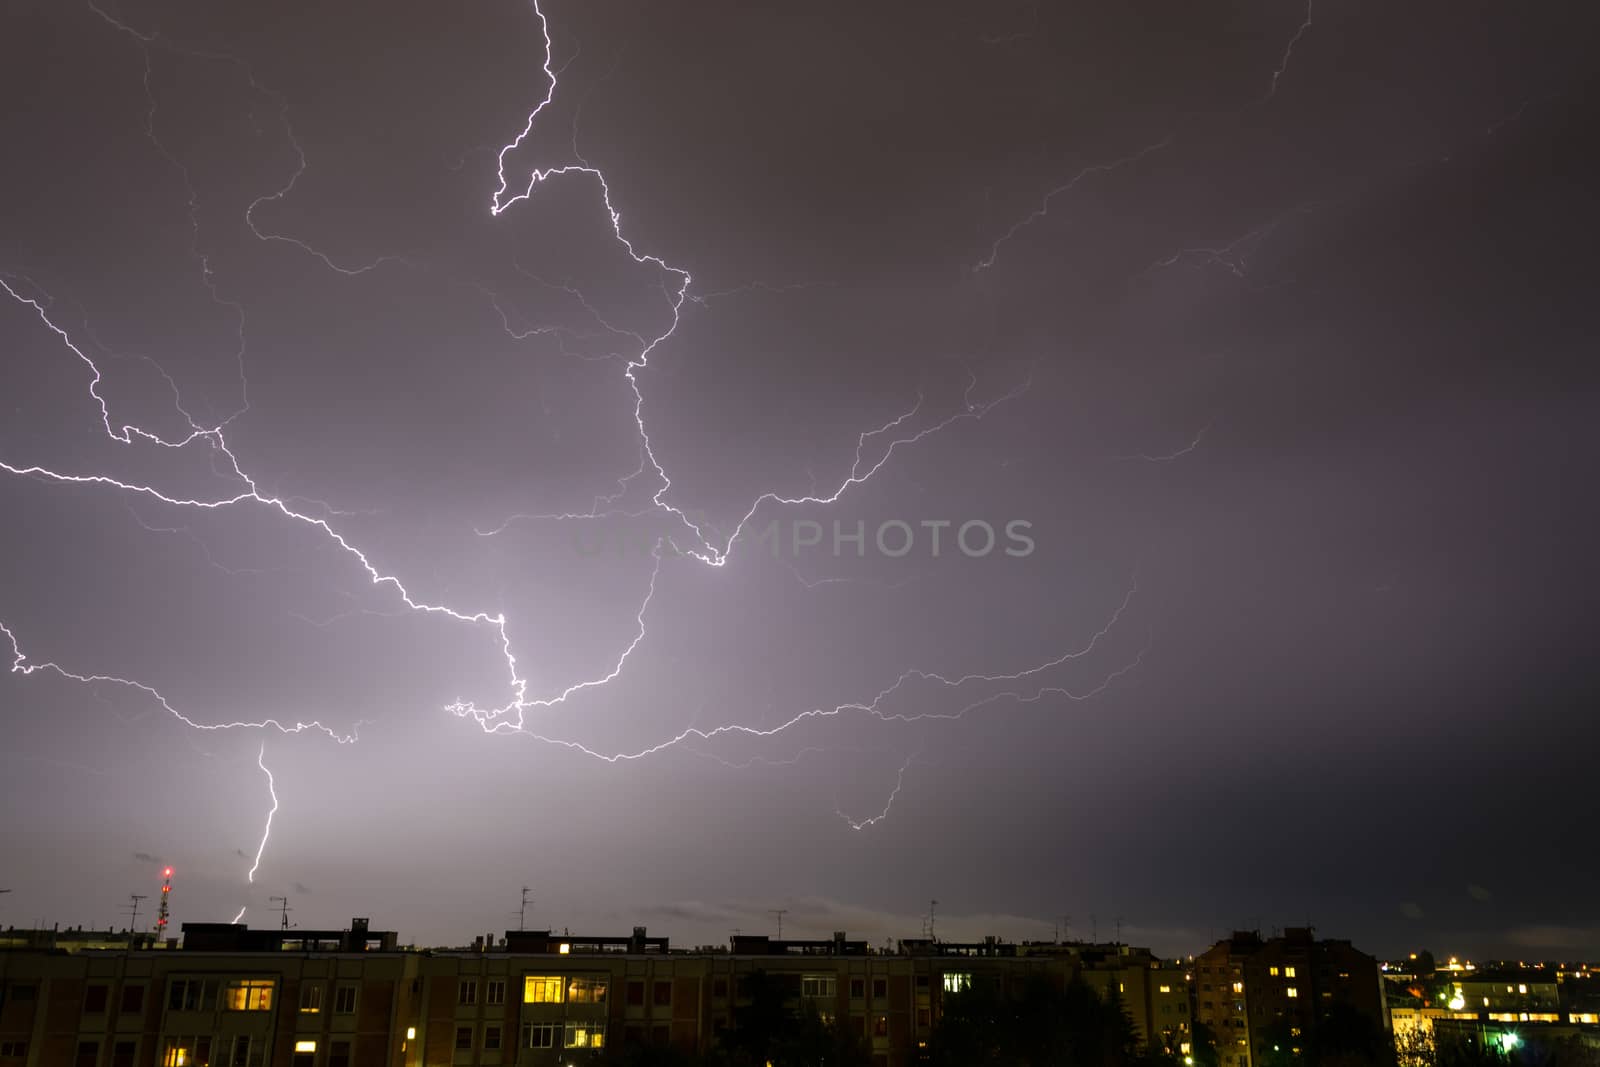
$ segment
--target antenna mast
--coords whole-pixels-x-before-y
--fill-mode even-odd
[[[131,904],[127,907],[130,913],[129,926],[129,930],[133,931],[137,930],[137,917],[140,906],[140,902],[146,899],[148,895],[140,894],[129,894]]]
[[[521,901],[519,911],[519,923],[518,930],[521,931],[525,930],[525,921],[526,909],[529,902],[529,897],[530,887],[525,885],[521,887]]]
[[[281,930],[286,931],[290,929],[290,923],[288,917],[290,909],[287,896],[270,896],[269,901],[280,905],[281,923]]]
[[[163,870],[164,881],[160,893],[158,912],[158,916],[154,931],[159,941],[164,936],[169,920],[169,904],[173,869],[168,867]]]
[[[775,909],[769,909],[769,913],[775,915],[777,922],[778,939],[782,940],[783,932],[782,934],[783,917],[789,909],[785,908],[779,908]]]

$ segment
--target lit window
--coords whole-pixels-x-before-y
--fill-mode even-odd
[[[317,1044],[315,1040],[296,1040],[293,1050],[297,1053],[314,1053],[317,1048]]]
[[[1524,984],[1519,984],[1517,990],[1518,993],[1523,995],[1527,994],[1527,986]]]
[[[830,975],[807,974],[802,976],[801,987],[802,996],[813,998],[832,998],[836,996],[836,976]]]
[[[324,987],[319,983],[312,983],[302,986],[299,1010],[302,1013],[313,1014],[320,1013],[323,1005]]]
[[[273,997],[274,983],[271,979],[244,979],[230,982],[224,989],[224,1009],[231,1011],[266,1011],[271,1009]]]
[[[562,1003],[563,979],[558,976],[524,976],[524,1003]],[[547,1045],[530,1047],[551,1047]]]
[[[1244,983],[1235,981],[1233,984],[1233,992],[1236,994],[1242,994],[1244,991]]]
[[[586,1048],[599,1049],[604,1047],[605,1023],[601,1021],[568,1021],[565,1025],[563,1048]]]
[[[943,974],[943,990],[947,993],[952,993],[970,989],[972,981],[972,975],[968,973],[952,973]]]
[[[1163,994],[1169,994],[1171,991],[1171,985],[1161,985],[1159,988],[1159,992]]]
[[[1279,975],[1279,969],[1276,965],[1269,968],[1269,975],[1275,977]]]
[[[1284,976],[1288,978],[1292,978],[1296,977],[1296,969],[1292,966],[1286,966],[1284,969]]]
[[[601,977],[574,977],[568,982],[567,998],[570,1003],[581,1004],[602,1004],[606,1002],[608,979]]]
[[[1286,987],[1285,993],[1288,998],[1298,998],[1298,991],[1296,987]]]
[[[571,951],[571,947],[570,943],[561,943],[559,946],[559,954],[564,955],[568,955]]]

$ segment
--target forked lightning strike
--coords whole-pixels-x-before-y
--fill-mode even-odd
[[[13,285],[14,276],[0,276],[0,285],[16,304],[28,308],[87,370],[89,394],[108,438],[129,448],[208,449],[213,465],[233,485],[227,492],[199,494],[98,473],[0,461],[0,471],[61,486],[97,486],[148,499],[166,508],[208,511],[237,507],[259,508],[289,522],[316,530],[356,564],[373,586],[393,595],[408,610],[490,630],[505,662],[510,701],[488,710],[463,699],[445,708],[457,717],[474,719],[487,733],[519,733],[611,764],[642,759],[692,739],[772,738],[804,723],[855,713],[890,724],[956,718],[1003,699],[1031,703],[1051,694],[1086,700],[1138,665],[1138,658],[1084,692],[1074,692],[1041,676],[1091,652],[1121,617],[1135,593],[1133,588],[1103,628],[1082,648],[1012,673],[947,676],[918,670],[905,671],[869,701],[808,710],[768,729],[732,723],[710,729],[691,728],[634,752],[603,753],[573,740],[545,736],[529,726],[527,712],[552,707],[617,678],[646,636],[646,621],[662,566],[663,544],[657,541],[649,585],[635,617],[636,632],[603,673],[533,698],[521,673],[505,613],[449,607],[414,595],[398,575],[386,571],[333,525],[334,508],[315,515],[295,505],[297,498],[266,491],[245,469],[226,437],[227,427],[249,404],[216,424],[201,424],[186,413],[173,382],[175,404],[189,431],[173,438],[113,418],[99,366],[51,315],[48,302]],[[732,290],[692,297],[690,272],[637,250],[625,235],[606,175],[585,161],[532,170],[514,191],[506,160],[526,142],[558,87],[548,20],[536,0],[532,5],[543,37],[546,89],[521,131],[496,155],[498,184],[488,203],[494,217],[532,196],[542,183],[571,174],[595,181],[616,240],[635,262],[664,272],[667,328],[653,335],[613,327],[575,290],[563,285],[609,332],[635,340],[640,347],[624,364],[642,453],[639,469],[619,479],[617,494],[597,497],[592,514],[544,517],[593,518],[622,501],[635,481],[651,471],[657,481],[648,506],[633,513],[666,512],[684,525],[697,542],[683,553],[711,567],[723,567],[746,526],[763,506],[830,505],[877,473],[899,449],[915,444],[961,420],[976,420],[1028,390],[1031,379],[988,401],[973,401],[974,377],[958,410],[917,426],[924,399],[880,426],[860,433],[852,468],[831,492],[789,496],[771,491],[758,496],[728,536],[719,543],[668,498],[673,482],[654,451],[644,415],[645,399],[639,379],[655,349],[674,335],[689,300],[702,307]],[[12,650],[11,673],[27,676],[42,672],[90,686],[105,684],[136,690],[186,726],[201,730],[249,729],[323,733],[342,745],[357,740],[315,721],[287,723],[279,720],[203,722],[179,710],[156,688],[132,679],[71,669],[52,661],[30,662],[13,630],[0,623]],[[259,208],[286,200],[307,168],[307,158],[289,124],[287,98],[262,86],[241,60],[180,49],[188,54],[239,64],[253,90],[277,101],[284,131],[296,154],[296,165],[286,181],[248,204],[243,220],[259,241],[293,245],[341,275],[361,274],[400,257],[383,256],[359,266],[345,266],[300,239],[260,228],[254,217]],[[197,195],[186,168],[156,137],[154,96],[150,89],[150,51],[159,35],[139,33],[91,4],[97,15],[136,41],[145,59],[146,134],[158,152],[182,174],[196,241],[191,247],[213,299],[234,309],[239,317],[241,387],[245,388],[243,308],[218,296],[209,260],[198,246]],[[882,706],[915,682],[954,692],[980,686],[991,688],[954,713],[888,711]],[[1087,168],[1070,182],[1046,195],[1040,210],[1002,235],[978,270],[992,265],[1002,243],[1049,208],[1050,200],[1090,174],[1128,164],[1166,145],[1165,140],[1117,163]],[[256,762],[266,777],[272,804],[246,882],[254,884],[280,803],[262,745]],[[845,820],[858,830],[886,818],[911,763],[905,761],[883,812],[866,820]],[[887,437],[874,460],[865,450]]]

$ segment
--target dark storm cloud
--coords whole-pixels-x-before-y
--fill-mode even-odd
[[[602,170],[641,265],[613,237],[594,178],[569,173],[495,217],[496,157],[546,91],[539,19],[526,3],[218,6],[178,3],[23,5],[3,46],[8,216],[1,241],[0,463],[116,479],[205,500],[240,489],[220,452],[116,441],[124,424],[175,439],[216,420],[260,492],[335,530],[420,601],[498,618],[533,700],[616,675],[523,715],[526,733],[489,735],[445,705],[501,706],[513,697],[496,626],[411,610],[315,524],[251,501],[211,510],[0,470],[0,617],[32,672],[0,675],[7,744],[0,837],[14,913],[103,921],[141,882],[104,856],[173,863],[177,919],[264,918],[269,896],[293,895],[306,926],[363,916],[425,944],[515,923],[528,884],[528,924],[578,930],[646,923],[687,943],[784,926],[808,935],[915,936],[933,898],[948,936],[1121,935],[1177,953],[1239,925],[1315,924],[1374,950],[1600,949],[1582,887],[1600,872],[1543,813],[1592,814],[1595,462],[1592,270],[1597,9],[1581,5],[1319,3],[1185,2],[965,5],[545,3],[561,85],[506,175],[584,158]],[[762,493],[822,496],[883,454],[882,426],[929,433],[828,505],[762,506],[751,528],[823,531],[798,557],[749,537],[719,569],[650,545],[695,539],[652,504],[625,361],[672,326],[678,266],[695,276],[674,331],[635,373],[667,500],[726,535]],[[1028,522],[1028,556],[860,552],[834,530]],[[907,678],[875,719],[854,709],[910,671],[1015,674],[1081,649],[1025,687]],[[148,684],[197,723],[322,723],[300,732],[189,729],[138,687],[68,679],[45,666]],[[643,759],[606,762],[535,734],[616,756],[733,722],[764,730],[841,705],[766,737],[692,735]],[[1484,871],[1482,842],[1512,838],[1543,866]],[[34,300],[100,370],[93,374],[24,300]]]

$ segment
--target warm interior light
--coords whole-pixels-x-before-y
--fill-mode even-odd
[[[317,1045],[315,1040],[299,1040],[295,1042],[294,1049],[295,1053],[315,1053]]]
[[[559,953],[563,955],[570,954],[571,947],[569,943],[561,943],[559,946]]]
[[[415,1027],[408,1027],[406,1033],[407,1040],[414,1040],[416,1036],[416,1031]]]

